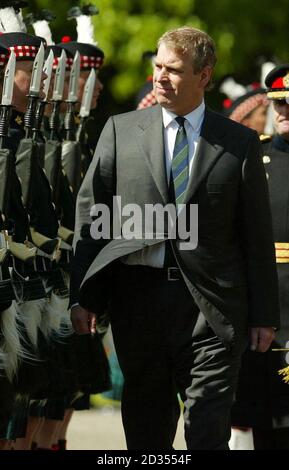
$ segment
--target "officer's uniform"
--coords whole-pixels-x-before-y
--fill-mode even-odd
[[[235,403],[232,410],[232,424],[239,427],[253,427],[254,444],[256,449],[289,449],[289,385],[284,382],[278,371],[289,365],[289,209],[289,142],[278,135],[272,136],[260,136],[264,154],[263,161],[267,177],[271,206],[279,283],[279,291],[281,315],[281,328],[276,333],[276,337],[269,351],[265,353],[258,353],[248,351],[244,354]],[[274,69],[266,78],[267,94],[268,99],[285,99],[289,94],[289,64]],[[286,347],[288,351],[280,351]],[[284,82],[288,71],[288,76]]]

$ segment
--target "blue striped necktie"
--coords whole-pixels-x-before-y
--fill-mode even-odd
[[[179,126],[176,137],[171,168],[171,172],[175,196],[175,201],[176,205],[183,203],[184,197],[186,190],[189,178],[189,149],[187,136],[184,124],[186,120],[183,116],[179,116],[175,119]]]

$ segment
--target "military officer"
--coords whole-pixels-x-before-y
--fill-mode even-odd
[[[279,283],[279,291],[281,314],[281,328],[276,333],[276,337],[271,350],[262,355],[248,351],[244,355],[236,397],[232,412],[232,421],[233,425],[253,428],[254,449],[289,449],[289,387],[277,372],[289,364],[289,350],[281,351],[289,347],[289,292],[288,288],[289,280],[289,191],[288,187],[289,169],[289,64],[284,64],[274,68],[267,76],[265,82],[267,89],[267,98],[273,102],[274,114],[275,136],[261,136],[264,155],[263,159],[268,183],[272,214],[277,267]]]

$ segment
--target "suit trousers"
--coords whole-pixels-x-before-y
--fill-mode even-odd
[[[128,449],[172,449],[180,411],[177,393],[184,404],[185,437],[188,449],[228,449],[228,442],[230,438],[230,412],[240,364],[241,353],[240,348],[227,349],[208,324],[203,314],[199,310],[182,279],[174,280],[167,280],[167,268],[160,269],[142,266],[120,264],[116,269],[112,288],[111,323],[116,350],[124,378],[124,384],[122,402],[122,417]]]

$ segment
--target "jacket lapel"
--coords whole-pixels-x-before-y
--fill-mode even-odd
[[[150,109],[150,113],[144,113],[144,116],[137,122],[137,132],[138,136],[137,141],[142,154],[143,155],[164,203],[168,203],[168,189],[165,159],[165,155],[163,135],[163,124],[161,108],[158,104]]]
[[[161,107],[158,105],[151,108],[149,113],[145,113],[137,123],[137,130],[138,138],[136,139],[160,194],[165,204],[169,203],[168,192],[167,175],[165,161],[165,153],[163,135],[163,124]],[[220,142],[224,132],[220,125],[220,121],[216,122],[215,113],[206,108],[204,120],[202,127],[199,141],[191,172],[185,197],[184,204],[188,203],[195,193],[201,183],[223,152],[223,147]]]
[[[194,159],[190,176],[184,200],[184,204],[188,203],[197,190],[200,184],[221,155],[223,151],[223,146],[219,143],[224,132],[220,128],[220,123],[215,122],[215,113],[214,113],[206,108],[204,120],[196,153]]]

